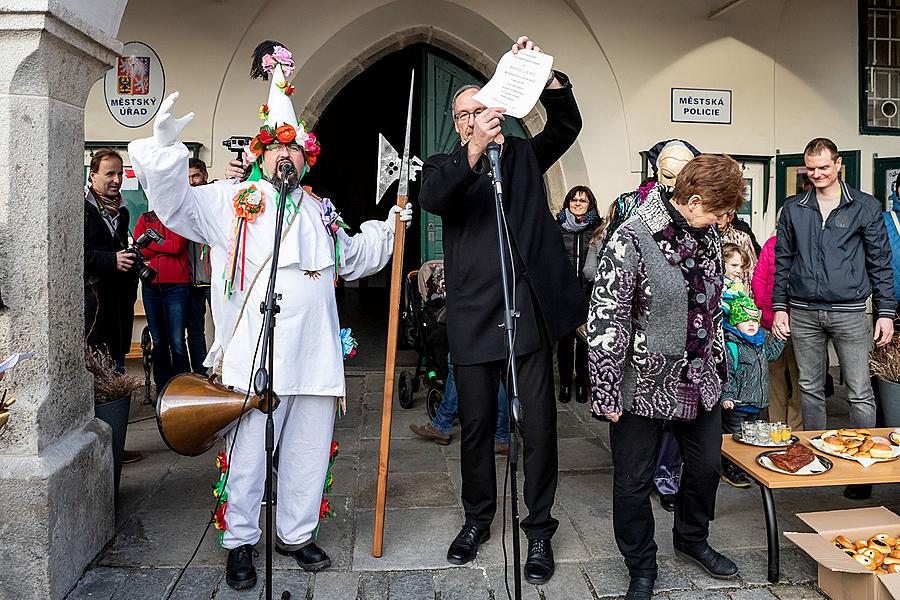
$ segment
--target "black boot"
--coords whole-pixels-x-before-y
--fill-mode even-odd
[[[251,544],[245,544],[229,551],[226,568],[226,581],[229,586],[234,589],[248,589],[254,587],[257,582],[257,577],[256,570],[253,564],[253,556],[258,554]]]
[[[553,576],[555,569],[555,565],[550,540],[548,539],[535,539],[529,541],[528,556],[524,568],[525,578],[528,583],[537,585],[546,583]]]
[[[291,556],[295,559],[298,565],[304,570],[314,572],[320,571],[331,566],[331,560],[325,552],[313,542],[311,542],[295,550],[289,550],[282,547],[280,543],[276,543],[276,551],[281,554]]]
[[[659,496],[659,501],[661,506],[665,511],[670,512],[674,512],[675,508],[676,494],[662,494],[662,492]]]
[[[737,575],[738,569],[734,562],[710,547],[708,543],[704,542],[696,545],[688,545],[675,541],[674,546],[676,553],[693,560],[699,564],[705,570],[714,577],[724,579],[733,577]]]
[[[482,529],[475,525],[466,523],[449,547],[447,554],[447,561],[456,565],[462,565],[474,560],[478,553],[479,546],[490,539],[490,532],[489,528]]]
[[[589,397],[588,388],[586,385],[578,385],[576,389],[576,402],[582,404],[587,403]]]
[[[631,577],[627,592],[625,596],[625,600],[650,600],[653,594],[654,580],[646,577]]]
[[[561,385],[559,390],[559,394],[558,398],[559,402],[564,404],[570,402],[571,398],[571,386]]]

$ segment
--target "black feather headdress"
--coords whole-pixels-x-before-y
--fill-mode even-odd
[[[276,46],[285,46],[281,42],[269,40],[266,40],[258,45],[253,52],[250,73],[251,79],[257,79],[268,80],[268,73],[264,70],[262,62],[264,55],[273,54]]]

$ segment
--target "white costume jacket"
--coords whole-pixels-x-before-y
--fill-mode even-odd
[[[211,246],[212,310],[216,338],[204,364],[210,368],[222,360],[222,382],[241,390],[252,388],[251,378],[256,366],[251,363],[264,320],[258,308],[264,300],[271,263],[276,216],[276,189],[266,180],[236,184],[231,180],[191,188],[188,179],[188,150],[181,142],[161,148],[152,137],[131,142],[128,149],[135,172],[149,199],[149,206],[167,227],[187,238]],[[282,294],[275,330],[273,379],[275,392],[281,395],[345,396],[343,359],[334,286],[335,267],[346,280],[362,278],[384,268],[393,251],[393,229],[385,223],[371,220],[362,224],[360,233],[351,237],[339,229],[340,265],[335,265],[334,241],[323,223],[321,202],[299,188],[290,195],[297,212],[280,248],[276,292]],[[241,268],[237,270],[230,299],[225,297],[223,275],[235,234],[235,195],[254,184],[263,195],[264,209],[253,222],[247,224],[246,245],[237,264],[243,264],[243,291],[241,287]]]

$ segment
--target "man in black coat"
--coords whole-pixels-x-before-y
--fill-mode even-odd
[[[92,157],[89,174],[89,188],[85,193],[84,234],[85,333],[88,346],[104,346],[123,372],[125,357],[130,348],[138,279],[131,270],[135,256],[127,252],[130,215],[120,195],[123,172],[123,163],[120,155],[113,150],[96,150]]]
[[[550,541],[559,523],[550,515],[557,483],[556,407],[553,389],[552,344],[587,320],[586,298],[567,258],[558,228],[549,210],[542,176],[574,142],[583,124],[567,76],[553,72],[541,97],[548,118],[544,130],[531,139],[503,138],[500,131],[503,109],[486,108],[472,97],[478,88],[469,85],[459,90],[453,100],[454,125],[462,143],[452,153],[432,156],[424,164],[420,200],[423,208],[442,217],[450,351],[456,369],[461,437],[462,500],[466,515],[466,523],[448,550],[448,562],[463,565],[476,557],[479,545],[490,538],[490,525],[496,510],[496,477],[492,443],[496,420],[498,384],[506,372],[505,335],[503,329],[503,303],[494,201],[485,149],[491,140],[500,142],[505,211],[511,240],[515,307],[517,311],[515,345],[523,419],[519,426],[524,442],[525,501],[530,513],[521,523],[530,543],[524,572],[529,583],[544,583],[553,575],[554,565]],[[512,50],[539,49],[526,37],[520,37]]]

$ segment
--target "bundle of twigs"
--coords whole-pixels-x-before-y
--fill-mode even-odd
[[[869,363],[871,374],[878,377],[883,380],[896,383],[900,383],[900,336],[895,336],[891,342],[884,346],[878,347],[871,353]]]
[[[93,348],[85,345],[85,361],[87,369],[94,377],[94,385],[95,403],[100,404],[105,403],[129,396],[143,385],[143,381],[136,377],[124,374],[118,373],[116,369],[116,363],[105,349]]]

